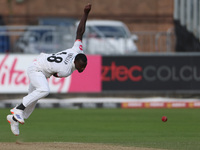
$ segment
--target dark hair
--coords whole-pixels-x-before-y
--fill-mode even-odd
[[[77,54],[75,58],[75,61],[77,61],[81,60],[85,63],[87,63],[87,58],[85,54],[80,54],[82,53],[78,54]]]

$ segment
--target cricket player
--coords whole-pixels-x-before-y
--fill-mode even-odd
[[[77,29],[76,36],[76,40],[72,48],[64,50],[55,54],[49,54],[41,53],[37,58],[28,68],[27,72],[30,82],[29,88],[29,92],[27,96],[23,97],[22,103],[14,108],[10,110],[11,114],[7,116],[7,120],[10,124],[12,133],[17,136],[18,134],[19,136],[19,123],[24,124],[24,119],[27,119],[31,114],[35,108],[37,101],[42,98],[46,97],[49,93],[49,87],[47,79],[48,78],[53,75],[55,77],[61,78],[62,77],[66,77],[70,76],[76,69],[79,73],[83,72],[87,65],[87,58],[83,52],[82,45],[82,38],[85,31],[85,26],[89,13],[91,9],[91,4],[87,4],[84,9],[84,12]]]

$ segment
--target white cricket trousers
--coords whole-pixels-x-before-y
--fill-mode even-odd
[[[49,93],[49,87],[47,79],[43,73],[42,74],[41,69],[37,62],[35,61],[29,66],[27,72],[30,82],[29,87],[29,91],[28,95],[24,97],[22,102],[25,107],[26,107],[24,111],[24,118],[27,119],[31,114],[34,111],[37,101],[42,98],[46,97]]]

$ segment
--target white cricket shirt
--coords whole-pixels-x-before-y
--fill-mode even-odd
[[[37,59],[38,64],[40,65],[41,70],[45,75],[48,78],[52,75],[56,73],[58,77],[65,77],[69,76],[74,72],[72,71],[76,70],[74,62],[75,56],[80,53],[83,53],[82,47],[82,43],[81,40],[76,40],[72,48],[64,50],[55,54],[49,54],[41,53]]]

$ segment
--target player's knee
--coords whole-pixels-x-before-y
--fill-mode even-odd
[[[49,90],[44,90],[43,93],[44,97],[48,96],[50,92]]]
[[[45,97],[49,95],[50,91],[49,89],[44,89],[40,90],[40,93],[42,97]]]

